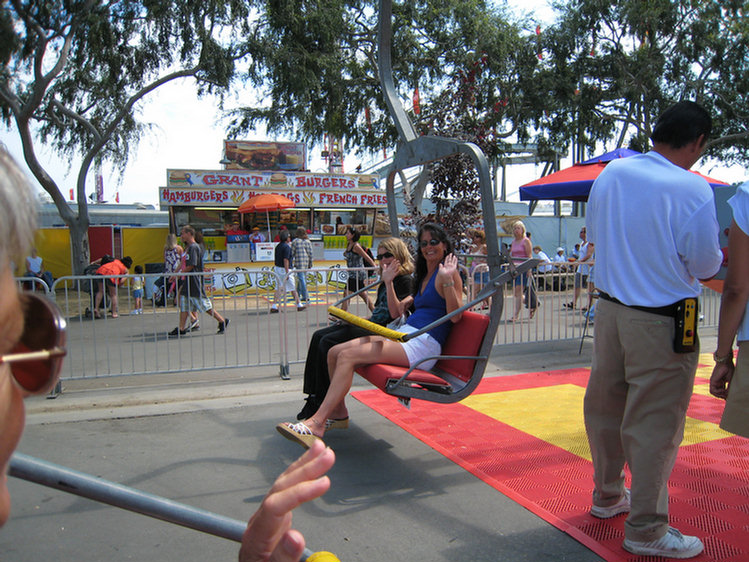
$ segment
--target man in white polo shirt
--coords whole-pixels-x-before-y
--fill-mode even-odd
[[[699,352],[695,333],[677,329],[679,315],[696,313],[696,298],[700,292],[699,281],[714,277],[723,261],[718,242],[719,231],[711,189],[705,180],[687,170],[701,157],[712,126],[710,115],[696,103],[685,101],[672,106],[660,117],[651,136],[652,151],[609,163],[591,188],[586,221],[588,240],[596,246],[596,284],[601,296],[597,309],[592,369],[584,401],[585,422],[594,465],[593,516],[606,519],[626,512],[624,550],[640,555],[688,558],[698,555],[705,548],[698,537],[686,536],[669,526],[667,484],[683,434],[687,408],[691,396]],[[631,494],[624,486],[623,468],[626,461],[632,474]],[[688,345],[692,336],[695,346]]]

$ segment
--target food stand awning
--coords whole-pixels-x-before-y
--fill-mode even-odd
[[[267,222],[269,239],[270,241],[270,225],[269,212],[289,208],[295,207],[295,202],[282,195],[267,193],[252,197],[240,205],[238,209],[239,213],[264,212],[265,210]]]

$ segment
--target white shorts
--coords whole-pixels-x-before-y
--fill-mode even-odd
[[[413,339],[401,343],[406,353],[409,362],[409,366],[414,366],[416,362],[426,357],[438,356],[441,352],[441,344],[427,332]],[[416,367],[423,370],[428,370],[436,364],[437,359],[431,359],[420,364]],[[411,325],[405,324],[397,330],[405,333],[412,333],[419,330]]]
[[[274,270],[277,276],[277,280],[283,283],[284,278],[285,279],[285,283],[283,287],[287,293],[291,293],[292,291],[296,291],[296,285],[295,274],[290,271],[287,279],[286,276],[286,271],[284,267],[274,266]]]

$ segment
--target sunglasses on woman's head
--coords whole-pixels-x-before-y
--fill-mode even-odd
[[[385,258],[393,258],[394,256],[393,254],[389,252],[386,252],[382,254],[378,254],[376,257],[377,260],[381,260]]]
[[[57,306],[45,298],[28,292],[20,297],[24,315],[24,330],[21,338],[10,354],[0,356],[0,364],[7,363],[15,382],[28,394],[43,394],[52,388],[57,382],[62,366],[62,360],[66,353],[66,322]]]
[[[421,248],[425,248],[428,245],[435,246],[441,243],[441,241],[437,239],[433,238],[427,241],[425,240],[420,240],[419,244]]]

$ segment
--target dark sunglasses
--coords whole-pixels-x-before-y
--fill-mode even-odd
[[[66,353],[66,322],[57,306],[45,298],[31,293],[26,293],[20,296],[24,315],[24,330],[21,338],[10,354],[0,356],[0,364],[5,363],[9,364],[12,375],[18,385],[29,394],[43,394],[52,388],[58,380],[62,365],[62,360]]]
[[[425,248],[428,245],[435,246],[441,243],[441,241],[437,239],[433,238],[428,241],[424,240],[420,240],[419,244],[421,248]]]
[[[382,254],[378,254],[376,257],[377,260],[381,260],[385,258],[393,258],[394,256],[393,254],[389,252],[386,252]]]

